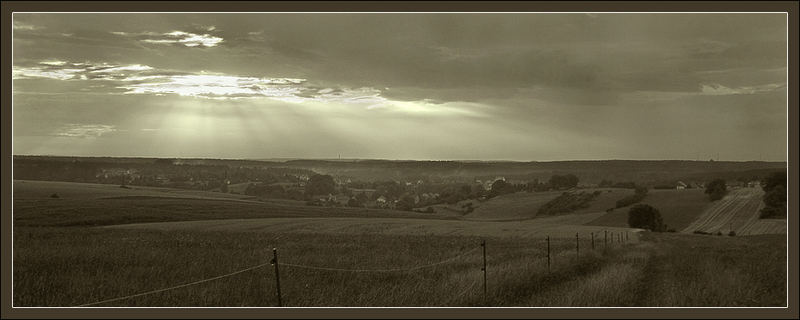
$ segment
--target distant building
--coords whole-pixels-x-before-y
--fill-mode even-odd
[[[676,189],[678,190],[682,190],[687,188],[687,184],[681,181],[678,181],[676,185]]]
[[[761,187],[761,182],[759,181],[751,181],[747,183],[747,187],[752,188],[757,188]]]

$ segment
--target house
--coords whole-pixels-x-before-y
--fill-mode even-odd
[[[676,185],[676,189],[679,190],[683,190],[687,188],[687,184],[681,181],[678,181]]]
[[[757,188],[761,187],[761,182],[759,181],[751,181],[747,183],[747,187],[750,188]]]

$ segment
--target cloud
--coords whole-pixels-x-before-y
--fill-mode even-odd
[[[127,90],[125,94],[154,94],[158,95],[171,94],[203,98],[222,99],[229,99],[253,97],[286,98],[300,98],[299,94],[306,89],[301,85],[306,79],[243,77],[219,74],[190,74],[186,75],[154,76],[136,77],[137,82],[120,86],[118,87]]]
[[[60,136],[68,137],[85,138],[96,138],[108,133],[112,132],[117,131],[113,125],[95,124],[67,124],[58,131],[55,135]]]
[[[353,88],[339,87],[325,87],[309,84],[306,79],[296,78],[239,76],[221,73],[203,72],[185,72],[154,68],[148,65],[134,64],[124,65],[120,64],[84,62],[70,62],[52,59],[39,62],[36,66],[13,66],[13,79],[47,79],[67,81],[112,81],[116,83],[111,87],[122,90],[121,94],[175,95],[211,99],[269,98],[292,103],[313,102],[332,102],[348,104],[364,104],[372,107],[389,101],[381,95],[381,90],[368,87]],[[89,85],[87,90],[101,88],[105,86]]]
[[[43,27],[38,26],[30,24],[28,24],[18,21],[15,20],[13,24],[13,30],[17,30],[32,31],[43,29]]]
[[[749,94],[753,94],[778,90],[785,87],[785,85],[778,83],[769,84],[756,86],[747,86],[734,88],[730,88],[719,84],[705,84],[701,85],[701,95],[732,95]]]
[[[225,40],[223,38],[211,35],[207,33],[201,34],[197,34],[189,32],[175,30],[167,33],[146,32],[132,33],[116,31],[110,32],[112,34],[135,39],[141,42],[151,44],[164,44],[168,45],[172,44],[181,45],[188,47],[205,47],[205,48],[217,46]],[[205,30],[210,32],[217,29],[213,26],[203,27]]]
[[[77,63],[58,60],[46,60],[38,63],[38,65],[28,67],[14,66],[12,70],[13,79],[26,79],[45,78],[61,80],[132,80],[134,76],[139,76],[146,75],[146,72],[154,69],[148,66],[136,64],[130,65],[119,65],[104,63],[81,62]]]

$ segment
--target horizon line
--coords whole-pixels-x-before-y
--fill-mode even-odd
[[[65,155],[43,154],[12,154],[12,158],[17,156],[40,157],[60,157],[83,158],[128,158],[151,159],[174,159],[197,160],[217,160],[240,161],[286,161],[301,160],[324,161],[386,161],[440,162],[516,162],[520,163],[539,162],[580,162],[603,161],[676,161],[699,162],[762,162],[789,163],[784,160],[721,160],[712,158],[707,160],[689,159],[634,159],[614,158],[592,159],[571,159],[549,160],[520,160],[498,159],[408,159],[372,158],[335,158],[307,157],[278,157],[256,158],[226,158],[204,157],[187,157],[165,156],[120,156],[88,155]]]

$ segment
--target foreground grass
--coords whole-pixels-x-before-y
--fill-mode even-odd
[[[413,272],[359,273],[303,269],[281,266],[281,280],[284,304],[290,306],[483,306],[480,239],[472,237],[288,234],[234,232],[169,232],[69,227],[65,228],[19,228],[15,231],[14,272],[14,304],[18,306],[72,306],[186,283],[227,273],[269,261],[272,247],[279,248],[280,263],[353,269],[380,269],[413,267],[443,260],[471,250],[467,255],[450,263]],[[176,290],[109,303],[100,306],[276,306],[273,268],[269,266],[228,278]],[[547,272],[543,241],[521,241],[488,238],[488,252],[490,295],[504,295],[522,271]],[[573,242],[553,241],[553,273],[566,272],[581,273],[583,269],[574,265]]]
[[[352,269],[410,268],[447,259],[467,252],[464,256],[449,263],[410,272],[349,272],[303,269],[282,265],[280,271],[284,306],[712,306],[781,306],[785,304],[785,239],[780,236],[724,237],[671,234],[646,234],[644,242],[627,245],[614,244],[609,250],[583,248],[576,259],[573,242],[566,239],[553,241],[552,265],[548,273],[544,242],[540,240],[507,238],[488,238],[488,292],[484,300],[480,238],[461,236],[435,236],[284,234],[235,232],[130,230],[75,227],[21,227],[14,230],[14,306],[73,306],[172,286],[225,274],[269,261],[272,247],[278,247],[280,263]],[[272,265],[235,276],[175,290],[103,304],[98,306],[277,306]]]
[[[707,306],[726,306],[733,307],[756,306],[786,306],[786,235],[770,235],[735,237],[670,234],[648,234],[646,243],[652,243],[650,261],[644,269],[640,287],[641,302],[654,306],[680,306],[684,307]]]

